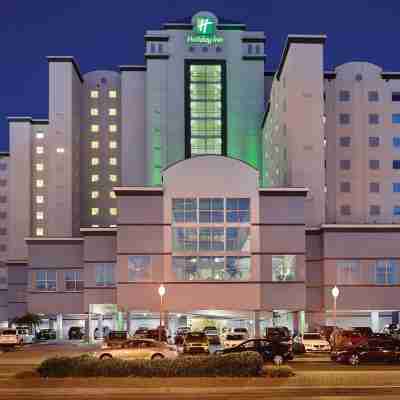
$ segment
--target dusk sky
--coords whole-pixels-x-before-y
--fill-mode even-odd
[[[166,0],[140,1],[131,0],[95,1],[66,0],[62,1],[2,0],[0,12],[0,43],[2,48],[0,87],[0,150],[8,150],[8,131],[7,116],[31,116],[37,118],[47,118],[48,104],[48,65],[45,56],[74,56],[83,73],[98,69],[115,69],[122,64],[144,64],[144,34],[147,29],[159,29],[164,22],[190,16],[199,11],[210,11],[221,17],[245,23],[249,30],[263,30],[266,35],[266,70],[273,70],[278,66],[287,34],[327,34],[328,38],[325,48],[325,69],[332,69],[336,66],[349,61],[367,61],[377,64],[387,71],[400,71],[400,60],[398,48],[398,40],[400,36],[400,2],[396,0],[345,0],[327,1],[321,0],[299,1],[277,0],[236,0],[170,1]]]

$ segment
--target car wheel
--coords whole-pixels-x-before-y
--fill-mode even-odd
[[[349,357],[349,364],[353,366],[355,366],[359,365],[360,362],[359,357],[357,354],[354,354]]]
[[[164,356],[162,354],[156,353],[158,354],[154,354],[151,358],[151,360],[157,360],[164,359]]]
[[[275,355],[273,358],[273,363],[276,365],[281,365],[283,362],[284,361],[282,356],[278,355]]]
[[[100,356],[100,360],[103,360],[112,359],[112,356],[109,354],[104,354]]]

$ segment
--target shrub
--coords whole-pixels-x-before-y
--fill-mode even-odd
[[[268,367],[265,372],[266,372],[266,375],[273,378],[278,377],[278,378],[283,377],[290,377],[295,376],[295,374],[293,370],[290,366],[284,365],[280,365],[282,366],[276,366]]]
[[[186,357],[179,357],[175,359],[145,360],[138,360],[128,361],[116,358],[103,360],[88,356],[70,357],[60,357],[50,358],[42,362],[37,370],[41,377],[164,377],[211,377],[216,376],[239,377],[258,376],[262,374],[263,361],[261,356],[257,353],[253,352],[244,352],[235,354]]]

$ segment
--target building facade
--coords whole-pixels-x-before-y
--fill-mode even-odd
[[[145,32],[145,65],[121,65],[118,71],[94,71],[82,75],[73,57],[49,57],[49,120],[10,116],[10,153],[0,158],[0,320],[5,325],[24,312],[42,313],[44,323],[57,329],[59,337],[64,337],[70,326],[84,325],[90,332],[105,325],[133,331],[138,326],[158,326],[161,320],[172,329],[186,324],[196,330],[210,323],[221,327],[246,326],[259,336],[267,326],[285,325],[298,332],[335,322],[343,326],[369,325],[378,330],[388,323],[398,322],[400,285],[399,210],[400,133],[395,132],[400,120],[400,74],[384,72],[377,66],[360,62],[346,64],[325,72],[322,60],[326,36],[289,35],[277,72],[265,72],[265,33],[251,31],[243,24],[218,18],[210,12],[200,12],[191,18],[165,23],[161,29]],[[331,289],[338,285],[340,292],[334,313]],[[162,283],[167,291],[161,299],[157,290]]]

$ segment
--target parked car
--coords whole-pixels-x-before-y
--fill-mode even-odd
[[[128,332],[126,331],[110,331],[109,335],[104,339],[104,343],[103,347],[106,348],[117,348],[124,344],[128,341]]]
[[[305,348],[306,352],[315,352],[330,351],[331,347],[328,341],[322,337],[320,333],[318,332],[314,332],[316,333],[304,333],[304,334],[297,337],[296,338],[296,342],[299,342],[303,344]]]
[[[149,328],[145,327],[140,327],[135,331],[134,336],[136,338],[147,338],[147,333],[148,335]]]
[[[265,338],[269,339],[270,340],[274,337],[278,337],[282,340],[291,340],[291,336],[290,331],[287,327],[267,327],[265,333]]]
[[[0,330],[0,348],[4,350],[7,350],[12,349],[18,346],[22,345],[22,338],[18,333],[17,329],[7,328],[6,329]]]
[[[103,330],[102,336],[101,337],[99,328],[95,328],[94,333],[94,338],[95,340],[103,338],[106,339],[109,334],[111,331],[109,327],[106,326],[102,328]]]
[[[79,340],[83,339],[84,335],[85,335],[84,330],[82,327],[78,326],[74,326],[69,328],[68,335],[69,340]]]
[[[373,335],[374,333],[370,327],[353,327],[352,330],[359,333],[363,336],[365,337],[369,337]]]
[[[176,345],[183,345],[185,335],[189,332],[190,332],[190,328],[188,327],[179,327],[176,332],[174,339],[175,346]]]
[[[330,337],[332,333],[335,328],[335,326],[327,325],[323,326],[320,326],[318,330],[322,337],[328,341],[330,341]]]
[[[102,360],[114,358],[131,359],[152,359],[175,358],[179,355],[175,346],[167,345],[168,344],[149,339],[130,339],[116,346],[111,348],[104,348],[99,351],[92,353],[92,355]]]
[[[209,343],[207,335],[203,332],[191,332],[186,334],[183,345],[183,352],[188,354],[193,353],[209,353]]]
[[[225,337],[223,341],[223,344],[224,348],[228,348],[236,346],[245,341],[247,338],[244,334],[240,334],[228,333]]]
[[[205,334],[209,334],[218,335],[218,331],[216,327],[214,326],[206,326],[203,330],[203,331]]]
[[[34,336],[32,332],[32,328],[28,326],[17,326],[16,329],[19,337],[22,339],[22,343],[24,344],[28,344],[33,343],[34,339]]]
[[[37,333],[36,338],[39,340],[55,340],[57,337],[56,331],[53,329],[42,329]]]
[[[240,334],[246,337],[244,338],[247,339],[249,338],[249,333],[247,329],[248,328],[238,327],[237,328],[233,328],[231,331],[232,334]]]
[[[226,348],[215,353],[218,354],[225,354],[249,351],[254,351],[258,353],[263,357],[264,361],[272,361],[276,364],[280,364],[285,361],[293,359],[293,353],[291,347],[287,342],[283,342],[279,340],[255,339],[249,339],[236,346],[232,347]]]
[[[208,334],[206,334],[209,342],[209,345],[217,346],[221,345],[221,342],[220,338],[218,334],[210,333]]]
[[[367,338],[362,342],[355,346],[353,346],[343,349],[339,349],[331,353],[331,359],[336,362],[341,362],[350,364],[354,366],[366,362],[387,362],[400,361],[400,341],[389,338],[378,338],[370,337],[372,338]]]

